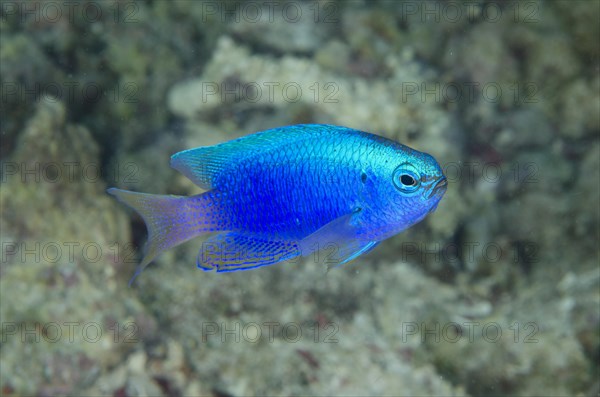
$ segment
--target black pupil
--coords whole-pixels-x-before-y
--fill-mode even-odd
[[[407,174],[403,174],[400,178],[401,183],[406,186],[414,186],[415,182],[416,183],[415,179],[411,176]]]

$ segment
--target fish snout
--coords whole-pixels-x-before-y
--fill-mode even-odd
[[[448,184],[447,179],[445,176],[441,176],[435,184],[431,189],[427,199],[429,199],[434,197],[441,198],[446,191],[447,189]]]

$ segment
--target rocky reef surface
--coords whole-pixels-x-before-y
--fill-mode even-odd
[[[328,1],[237,2],[225,1],[86,2],[72,8],[45,2],[1,2],[0,27],[0,81],[2,85],[1,161],[0,386],[3,395],[201,395],[224,396],[271,395],[597,395],[600,348],[599,202],[600,150],[599,2],[575,1],[484,2],[468,6],[454,2]],[[270,127],[305,122],[332,123],[379,133],[437,157],[451,184],[439,208],[422,223],[381,244],[377,250],[345,266],[326,272],[326,252],[302,261],[229,274],[200,273],[194,263],[202,242],[189,242],[160,256],[130,288],[126,288],[146,235],[142,221],[104,193],[109,185],[152,193],[195,194],[201,190],[168,167],[169,156],[177,150],[220,142]]]

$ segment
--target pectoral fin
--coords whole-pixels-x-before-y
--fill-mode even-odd
[[[377,241],[367,241],[355,240],[349,242],[345,244],[340,245],[339,252],[335,254],[336,258],[340,261],[337,263],[333,263],[331,267],[338,266],[349,262],[366,253],[370,251],[380,243]]]
[[[298,247],[303,256],[307,256],[316,251],[323,250],[327,250],[328,254],[325,255],[325,262],[328,268],[338,266],[351,261],[374,248],[379,242],[366,239],[359,235],[357,226],[358,218],[361,210],[357,209],[353,213],[342,216],[323,226],[299,242]]]
[[[197,258],[197,266],[203,270],[208,271],[216,269],[217,272],[225,272],[251,269],[262,266],[274,264],[289,259],[296,257],[300,253],[297,246],[294,242],[262,240],[246,236],[238,233],[230,232],[216,235],[204,242]]]

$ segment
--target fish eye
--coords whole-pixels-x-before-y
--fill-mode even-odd
[[[412,186],[416,184],[417,183],[415,179],[412,175],[406,174],[402,174],[400,177],[400,181],[403,185],[408,186]]]
[[[406,193],[410,193],[414,192],[419,188],[420,182],[420,177],[416,169],[411,164],[406,163],[401,165],[394,171],[393,180],[395,187],[402,192]]]

